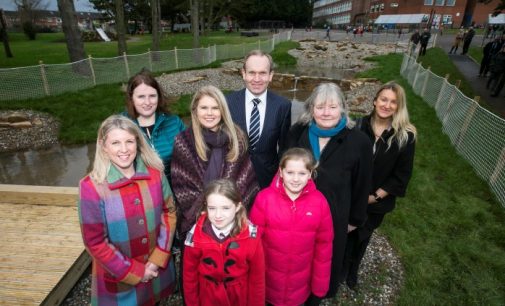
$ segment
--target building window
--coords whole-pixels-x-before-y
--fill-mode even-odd
[[[443,24],[449,25],[453,23],[452,20],[452,15],[443,15],[442,21],[442,25]]]
[[[383,11],[384,9],[384,4],[383,2],[380,6],[380,10]]]
[[[435,5],[438,6],[444,6],[445,2],[445,0],[435,0]]]
[[[446,2],[446,6],[455,6],[455,4],[456,0],[447,0]]]
[[[424,0],[424,5],[433,5],[433,0]]]

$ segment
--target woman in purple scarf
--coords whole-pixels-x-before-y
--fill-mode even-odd
[[[206,86],[199,89],[195,94],[191,103],[191,127],[176,136],[171,164],[172,187],[176,200],[176,205],[178,212],[178,232],[180,241],[184,241],[186,234],[196,222],[204,200],[203,191],[206,185],[213,180],[224,178],[233,180],[239,188],[245,207],[249,207],[259,189],[255,174],[247,150],[247,139],[245,133],[237,126],[233,122],[224,96],[220,90],[213,86]]]

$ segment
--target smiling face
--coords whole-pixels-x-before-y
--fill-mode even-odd
[[[314,104],[313,114],[314,120],[319,128],[324,129],[330,129],[335,127],[339,123],[341,116],[341,110],[339,104],[335,101],[321,101],[317,99]]]
[[[132,96],[132,100],[136,111],[139,117],[143,117],[144,119],[148,119],[154,116],[156,110],[158,105],[158,100],[159,98],[156,89],[143,83],[134,89]]]
[[[240,207],[232,201],[226,197],[220,194],[216,193],[212,193],[206,198],[207,204],[207,210],[209,221],[218,229],[223,229],[234,221],[236,214]]]
[[[213,98],[209,96],[202,96],[199,100],[196,109],[196,115],[198,120],[202,127],[210,130],[214,132],[218,130],[221,119],[221,112],[218,105],[217,101]]]
[[[307,183],[311,177],[311,171],[307,167],[305,161],[302,159],[291,159],[286,162],[285,167],[281,169],[280,174],[283,180],[283,184],[287,194],[289,195],[291,199],[296,199],[300,194]]]
[[[273,71],[269,70],[271,69],[269,59],[265,56],[256,55],[252,55],[246,60],[245,67],[242,71],[242,75],[245,82],[246,87],[253,95],[258,96],[265,92],[267,90],[269,83],[272,79],[273,75]]]
[[[137,151],[137,142],[135,136],[127,131],[119,128],[114,128],[107,134],[102,144],[104,152],[112,163],[118,168],[121,173],[127,177],[131,177],[134,172],[134,168],[133,163],[136,157]]]
[[[373,101],[374,106],[375,116],[381,119],[387,119],[392,120],[393,116],[396,112],[398,108],[397,99],[397,95],[393,90],[389,89],[384,89],[378,94],[377,98]]]

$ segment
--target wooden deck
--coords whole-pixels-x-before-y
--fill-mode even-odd
[[[85,250],[82,242],[76,204],[78,192],[77,188],[12,185],[0,185],[0,305],[59,305],[90,263],[90,259]]]

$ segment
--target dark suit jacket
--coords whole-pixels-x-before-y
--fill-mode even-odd
[[[284,149],[284,145],[291,123],[291,105],[290,101],[283,97],[277,95],[268,90],[267,93],[266,109],[262,132],[255,150],[249,152],[258,181],[261,188],[268,187],[278,169],[279,163],[279,153]],[[245,106],[245,89],[230,93],[226,97],[228,105],[233,121],[238,125],[247,133]]]

